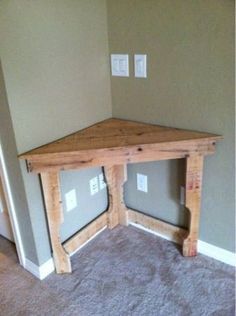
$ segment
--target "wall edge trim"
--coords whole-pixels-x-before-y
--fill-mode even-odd
[[[202,240],[198,240],[198,249],[199,253],[215,259],[229,265],[236,267],[236,253],[232,252],[229,251],[219,247],[213,245],[203,241]]]
[[[39,266],[34,263],[28,259],[26,257],[25,260],[24,268],[29,272],[39,279],[42,280],[44,279],[53,272],[54,272],[55,268],[54,262],[52,256],[50,259],[43,264]],[[71,256],[81,249],[82,248],[93,239],[99,235],[102,231],[106,229],[107,226],[105,226],[95,234],[75,251],[71,254],[69,255]]]
[[[26,257],[24,268],[29,272],[35,276],[37,278],[41,280],[45,279],[48,275],[52,273],[55,269],[54,263],[52,258],[51,258],[43,264],[39,266],[34,263],[28,259]]]
[[[1,140],[0,141],[0,175],[2,178],[2,182],[5,195],[6,201],[8,208],[10,221],[13,233],[14,241],[16,246],[16,250],[17,254],[20,264],[24,266],[25,264],[25,260],[26,260],[23,242],[21,236],[20,228],[18,222],[15,203],[13,198],[12,191],[10,183],[8,176],[8,171],[6,165],[2,147]]]

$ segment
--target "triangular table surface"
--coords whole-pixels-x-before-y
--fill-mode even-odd
[[[209,140],[209,141],[222,139],[222,137],[218,135],[207,133],[175,128],[137,122],[126,120],[112,118],[100,122],[96,124],[60,139],[27,152],[21,155],[20,158],[27,159],[31,159],[37,156],[60,153],[69,153],[87,150],[110,148],[127,147],[137,145],[154,144],[186,141]]]

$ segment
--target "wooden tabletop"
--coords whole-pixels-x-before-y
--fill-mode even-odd
[[[208,133],[167,127],[119,119],[111,118],[84,129],[58,140],[27,152],[20,155],[19,158],[28,160],[29,161],[51,159],[73,156],[80,154],[83,160],[86,155],[90,155],[90,159],[93,159],[94,155],[98,153],[105,155],[112,152],[121,155],[121,151],[125,156],[133,156],[134,150],[143,151],[146,149],[160,149],[163,151],[168,145],[168,150],[176,151],[177,146],[179,151],[183,145],[184,155],[190,150],[198,150],[200,144],[205,145],[203,154],[208,154],[208,145],[215,145],[216,140],[223,139],[218,135]],[[127,162],[138,161],[131,159],[127,159]],[[128,149],[132,150],[132,153],[127,151]],[[209,154],[212,151],[209,147]],[[153,156],[153,161],[157,158]],[[95,165],[100,162],[93,163]],[[144,159],[146,162],[148,159]],[[173,148],[171,149],[172,144]]]
[[[213,134],[188,130],[167,127],[124,120],[113,118],[111,118],[96,124],[72,134],[48,144],[42,146],[20,155],[20,158],[27,159],[34,156],[56,153],[60,153],[77,152],[83,150],[110,148],[138,145],[176,142],[179,141],[215,140],[222,139],[222,136]]]

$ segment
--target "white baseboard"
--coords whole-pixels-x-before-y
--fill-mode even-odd
[[[46,262],[40,266],[38,266],[31,261],[26,258],[25,261],[24,268],[31,273],[36,277],[41,280],[42,280],[55,270],[53,259],[51,258]]]
[[[227,250],[217,247],[211,244],[205,242],[201,240],[198,240],[198,252],[202,254],[220,261],[232,266],[236,267],[236,253],[231,252]]]
[[[36,277],[41,280],[42,280],[45,278],[55,270],[53,259],[51,258],[41,266],[38,266],[28,259],[27,258],[25,259],[24,268],[31,273]],[[75,251],[71,254],[69,255],[71,256],[81,249],[83,247],[89,242],[93,239],[99,234],[107,227],[105,226],[95,234]]]
[[[236,265],[236,253],[231,252],[200,240],[198,240],[198,252],[202,254],[222,262],[235,267]],[[148,229],[141,225],[131,222],[129,224],[143,230],[153,234],[164,239],[174,242],[168,235],[168,237],[163,234],[161,234],[152,230]]]

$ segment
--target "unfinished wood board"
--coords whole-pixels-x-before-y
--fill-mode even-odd
[[[221,136],[208,133],[198,132],[187,130],[167,127],[135,122],[112,118],[98,123],[90,127],[38,148],[21,155],[22,158],[28,158],[31,156],[59,153],[77,152],[84,150],[124,147],[128,146],[146,144],[168,143],[172,142],[193,140],[214,140],[221,139]]]
[[[84,228],[67,241],[63,244],[64,247],[67,252],[67,253],[71,254],[73,253],[85,243],[90,239],[98,232],[105,227],[106,227],[107,223],[107,212],[105,212],[96,219],[93,222],[89,224]]]
[[[92,126],[68,136],[20,155],[20,158],[28,160],[32,164],[34,160],[49,159],[48,162],[50,162],[50,158],[67,158],[71,156],[75,158],[82,163],[87,163],[97,155],[105,157],[105,154],[112,152],[114,157],[128,154],[131,157],[136,154],[144,157],[143,151],[149,150],[155,150],[160,152],[167,151],[171,157],[172,152],[179,152],[180,146],[187,151],[203,151],[207,153],[208,147],[214,145],[215,141],[221,139],[221,136],[212,134],[180,129],[166,127],[117,119],[112,118],[96,124]],[[82,157],[77,156],[79,152]],[[208,149],[212,152],[212,147]],[[204,144],[203,148],[200,147]],[[149,145],[155,145],[154,147]]]
[[[197,246],[199,227],[199,223],[201,204],[201,191],[202,185],[203,163],[203,156],[193,156],[186,159],[186,200],[185,204],[188,209],[190,213],[190,218],[189,233],[188,237],[184,240],[183,247],[183,256],[193,256],[197,255]]]
[[[159,234],[163,235],[167,238],[179,244],[182,244],[184,239],[187,235],[188,234],[187,230],[164,222],[152,217],[136,211],[129,209],[128,212],[128,221],[131,223],[142,225],[144,228],[149,229]]]
[[[108,228],[112,229],[119,224],[127,225],[127,210],[124,201],[124,191],[123,186],[127,178],[127,174],[126,165],[114,165],[110,166],[105,166],[104,168],[106,181],[107,181],[109,201],[108,218]]]
[[[59,174],[56,172],[52,172],[48,173],[42,173],[41,176],[42,183],[47,216],[49,228],[54,261],[57,273],[71,273],[71,264],[69,256],[66,252],[61,243],[60,236],[60,226],[63,222],[63,213],[61,205],[63,203],[61,202],[60,189]]]
[[[171,159],[176,159],[185,158],[190,155],[196,154],[205,155],[213,154],[215,151],[215,141],[203,140],[195,140],[194,142],[189,140],[190,141],[174,142],[170,144],[165,143],[161,144],[150,144],[124,147],[120,148],[107,148],[96,150],[91,150],[69,153],[47,154],[34,156],[27,159],[27,167],[29,172],[36,172],[57,171],[71,169],[78,169],[99,166],[105,166],[131,163],[153,161]]]

